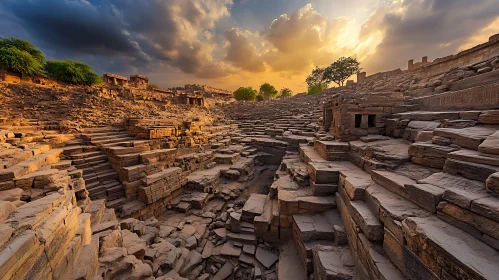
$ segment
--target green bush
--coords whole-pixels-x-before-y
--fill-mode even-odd
[[[234,92],[233,94],[235,99],[238,101],[255,101],[257,97],[257,92],[251,87],[241,87],[235,91]]]
[[[5,48],[14,48],[18,50],[26,52],[30,55],[37,61],[38,61],[40,65],[44,64],[46,60],[42,52],[29,42],[24,40],[12,37],[8,37],[10,38],[0,38],[0,49]]]
[[[280,97],[289,97],[293,95],[293,93],[291,89],[287,88],[282,88],[280,92]]]
[[[256,100],[259,102],[264,101],[265,98],[264,97],[262,94],[258,94],[256,97]]]
[[[270,98],[274,97],[278,95],[278,91],[275,88],[275,87],[268,83],[265,83],[260,86],[260,91],[259,93],[265,97],[269,97]]]
[[[89,85],[96,84],[101,82],[101,78],[97,74],[93,72],[92,68],[86,64],[78,61],[64,60],[49,60],[45,65],[45,71],[48,76],[58,81],[71,84],[78,85]]]
[[[313,95],[321,93],[321,92],[327,88],[327,85],[323,84],[325,85],[316,86],[318,85],[312,85],[308,87],[307,95]]]
[[[0,48],[0,68],[6,70],[18,73],[25,75],[32,76],[40,72],[42,64],[27,52],[12,47],[6,48]]]

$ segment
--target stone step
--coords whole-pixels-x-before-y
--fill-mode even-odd
[[[107,146],[118,145],[121,143],[123,143],[129,141],[136,140],[136,138],[134,137],[129,137],[123,136],[125,137],[115,137],[111,139],[95,141],[91,141],[92,145],[107,147]]]
[[[232,233],[228,233],[227,236],[228,240],[236,241],[245,244],[257,245],[257,240],[254,234],[234,233],[230,232]]]
[[[292,216],[293,222],[293,235],[297,240],[299,242],[305,242],[322,240],[334,242],[335,244],[340,245],[346,244],[346,240],[345,231],[342,224],[339,212],[335,209],[333,210],[329,210],[323,213],[317,214],[297,214]]]
[[[106,207],[115,209],[118,208],[128,202],[128,200],[127,199],[123,197],[124,198],[119,198],[111,201],[107,201],[106,203]]]
[[[333,247],[333,246],[325,250],[314,250],[313,255],[314,277],[319,280],[336,279],[357,279],[357,274],[355,268],[355,264],[350,251],[347,247]],[[392,278],[386,278],[389,279],[394,279]]]
[[[103,133],[116,132],[123,131],[124,129],[120,127],[95,127],[93,128],[86,128],[82,131],[86,134]]]
[[[72,154],[70,155],[71,159],[75,160],[80,159],[84,159],[93,157],[102,155],[101,152],[102,151],[89,151],[91,152],[87,152]]]
[[[61,159],[59,158],[63,151],[62,149],[54,149],[49,151],[48,151],[29,158],[3,170],[0,170],[0,182],[9,181],[14,179],[36,171],[43,167],[43,166],[55,164]]]
[[[348,153],[350,149],[349,143],[332,141],[314,141],[314,148],[320,156],[324,159],[329,161],[342,160],[348,160]]]
[[[447,158],[455,160],[473,163],[480,164],[490,165],[495,166],[499,166],[499,155],[484,153],[479,151],[464,149],[462,149],[457,151],[447,154]]]
[[[444,139],[448,139],[451,143],[466,149],[477,150],[480,145],[491,135],[495,133],[498,129],[498,127],[481,125],[479,126],[469,127],[460,129],[450,128],[438,128],[433,131],[433,135]]]
[[[499,166],[495,166],[483,164],[474,163],[470,162],[451,159],[447,159],[444,166],[444,172],[451,174],[463,176],[463,177],[485,183],[485,182],[490,175],[494,173],[499,172]]]
[[[499,272],[499,252],[481,242],[472,236],[433,216],[424,218],[416,217],[409,217],[402,223],[404,236],[407,241],[407,248],[414,252],[421,262],[425,265],[439,278],[448,275],[457,279],[461,278],[466,279],[495,279]],[[447,260],[445,263],[433,262],[438,259]]]

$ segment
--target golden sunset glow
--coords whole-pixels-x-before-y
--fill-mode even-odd
[[[186,83],[205,84],[233,90],[241,86],[257,87],[264,82],[272,83],[278,88],[289,87],[295,92],[302,92],[306,90],[305,78],[315,66],[325,67],[344,55],[354,57],[361,61],[361,66],[368,74],[398,68],[405,68],[408,60],[428,56],[430,60],[466,49],[486,40],[491,35],[499,32],[499,5],[493,0],[479,0],[471,5],[470,1],[412,0],[363,0],[341,1],[321,0],[295,1],[279,0],[272,1],[256,0],[179,0],[131,1],[103,0],[63,1],[54,0],[40,1],[7,1],[0,3],[0,12],[10,16],[0,18],[0,36],[17,36],[32,41],[41,47],[48,57],[62,59],[69,57],[87,62],[99,72],[110,72],[119,74],[142,73],[162,87],[180,86]],[[61,14],[46,9],[51,6],[68,12]],[[67,28],[78,28],[79,32],[65,32]],[[48,20],[38,21],[42,14]],[[64,27],[59,22],[68,22]]]

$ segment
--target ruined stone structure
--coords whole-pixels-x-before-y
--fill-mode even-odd
[[[360,92],[353,92],[347,93],[340,93],[332,94],[330,100],[325,104],[323,108],[324,130],[329,132],[337,139],[344,141],[349,141],[358,140],[360,137],[372,134],[384,134],[384,129],[386,124],[386,120],[390,115],[393,108],[404,100],[402,93],[398,92],[389,93],[387,92],[364,93]]]
[[[105,74],[104,74],[102,78],[103,82],[108,84],[121,86],[125,87],[128,86],[128,80],[126,77],[115,74],[107,73]]]
[[[499,265],[499,58],[495,55],[435,74],[434,62],[417,65],[418,69],[390,71],[369,76],[361,74],[356,84],[330,89],[313,96],[302,94],[287,98],[253,103],[226,102],[225,98],[177,92],[163,101],[164,92],[152,92],[138,88],[128,91],[101,92],[98,88],[48,87],[43,85],[0,83],[0,278],[5,279],[284,279],[288,280],[325,279],[498,279]],[[464,53],[475,58],[493,48],[495,40]],[[173,100],[185,98],[185,104],[175,104]],[[206,106],[213,101],[219,106]]]
[[[149,83],[149,79],[146,77],[142,75],[131,75],[130,78],[130,84],[135,87],[138,88],[146,89],[147,88]]]
[[[200,93],[196,92],[192,93],[184,93],[179,95],[180,103],[181,104],[195,105],[200,106],[204,106],[204,97]]]

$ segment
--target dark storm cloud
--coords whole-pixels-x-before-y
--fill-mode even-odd
[[[407,61],[412,58],[418,61],[425,55],[432,59],[445,56],[453,53],[474,33],[490,24],[499,14],[499,3],[495,0],[407,0],[400,4],[390,5],[393,10],[387,11],[388,6],[379,8],[362,27],[359,38],[364,39],[377,30],[384,30],[385,34],[383,41],[376,47],[376,52],[363,62],[363,67],[375,72],[400,67],[406,67]],[[400,12],[401,8],[405,12]]]
[[[81,0],[4,0],[1,9],[14,16],[14,20],[28,32],[43,48],[60,51],[55,58],[64,58],[69,54],[78,57],[86,57],[88,61],[93,61],[95,68],[105,68],[106,60],[94,59],[106,56],[113,62],[106,68],[111,69],[115,65],[123,66],[128,63],[127,69],[139,68],[147,71],[152,65],[152,61],[167,63],[186,73],[202,76],[224,75],[223,67],[212,62],[210,54],[212,47],[199,41],[198,35],[200,31],[210,29],[219,18],[229,15],[227,7],[232,4],[230,0],[120,0],[95,0],[91,1]],[[203,71],[211,71],[205,75]]]
[[[109,9],[96,7],[82,1],[59,1],[55,0],[29,1],[18,0],[16,1],[5,1],[5,8],[13,14],[33,37],[42,38],[43,41],[57,49],[70,49],[75,52],[102,54],[106,54],[133,53],[137,51],[137,47],[132,44],[129,39],[123,32],[119,20]]]

